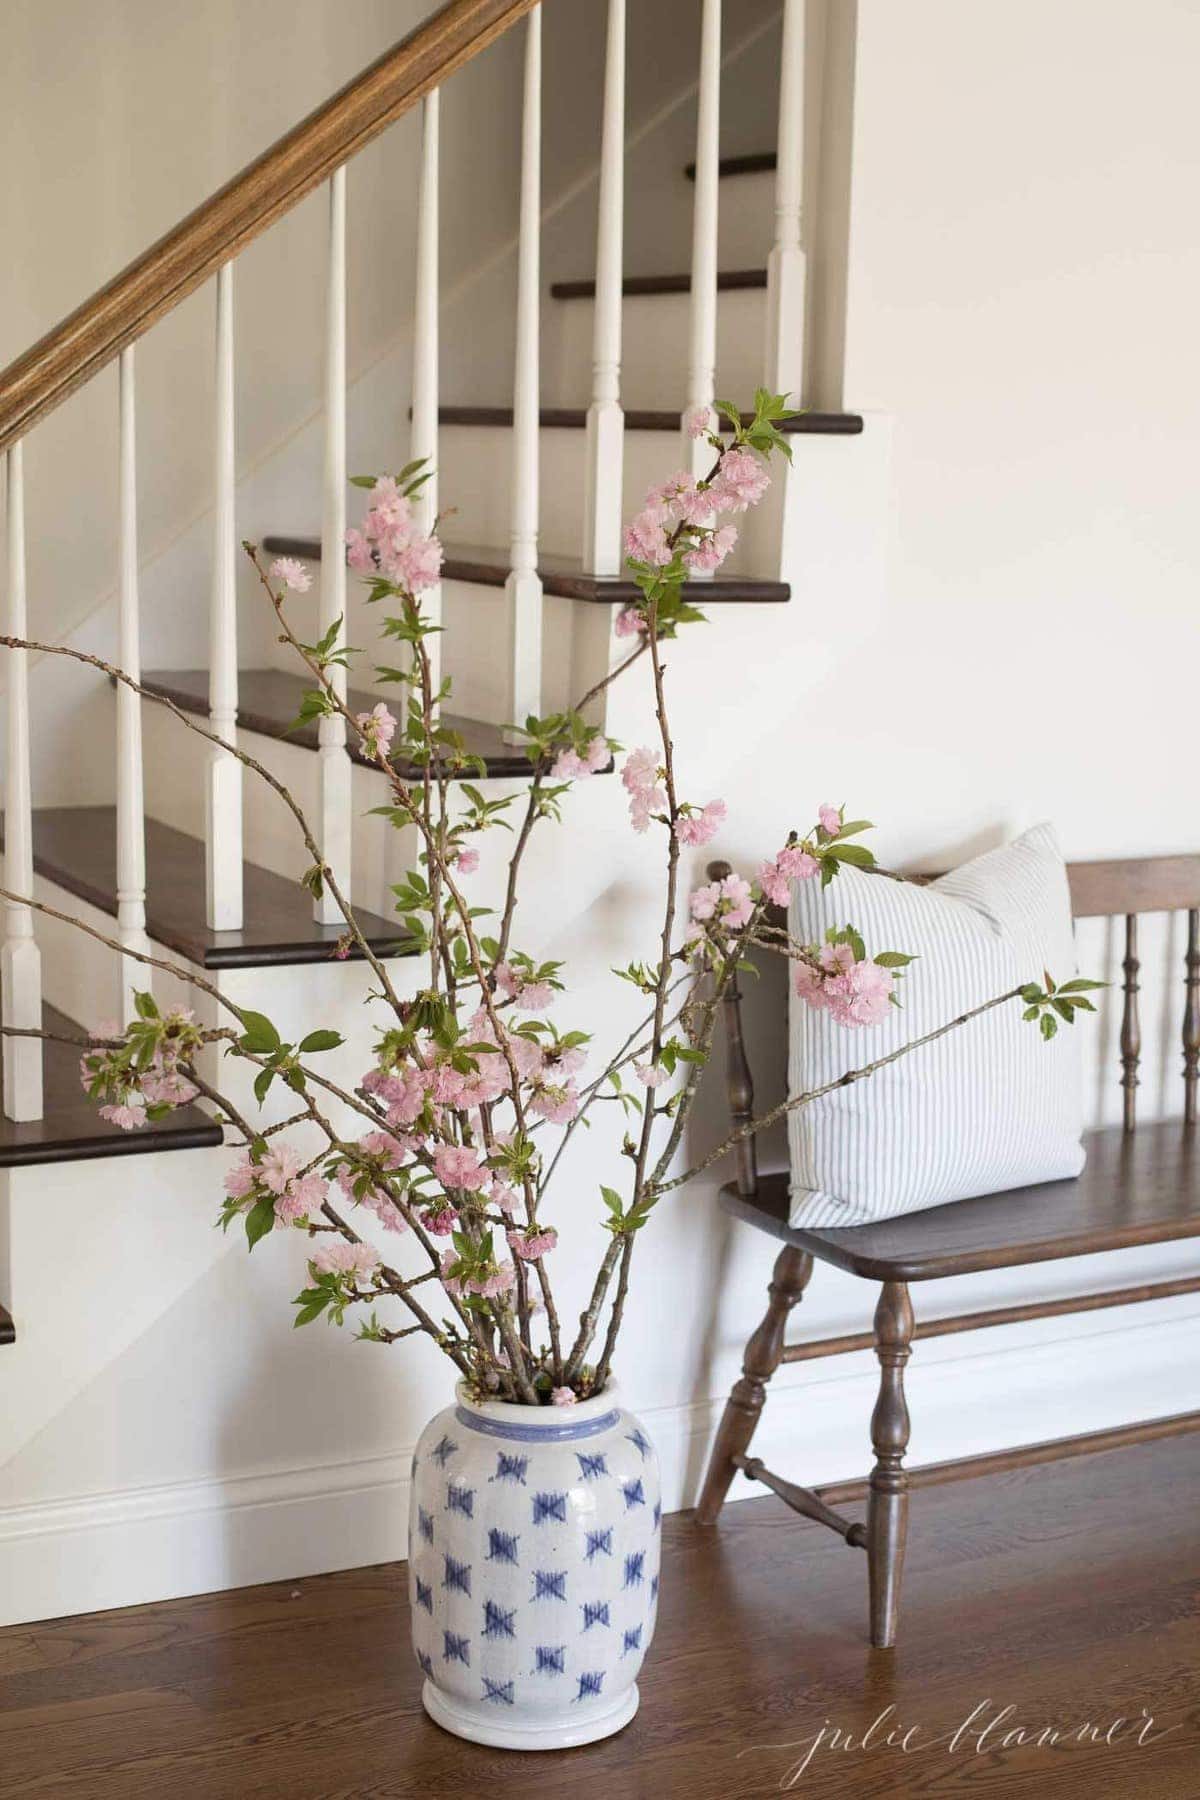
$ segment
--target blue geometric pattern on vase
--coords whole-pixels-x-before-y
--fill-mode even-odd
[[[447,1436],[443,1435],[439,1442],[430,1452],[431,1457],[437,1460],[440,1466],[444,1467],[449,1457],[457,1452],[459,1446]]]
[[[565,1673],[566,1646],[556,1646],[536,1645],[536,1664],[535,1673]]]
[[[584,1602],[582,1606],[583,1620],[582,1629],[585,1633],[598,1623],[606,1626],[610,1625],[610,1611],[608,1602],[603,1601]]]
[[[618,1409],[588,1420],[530,1424],[501,1422],[474,1414],[460,1406],[455,1409],[455,1418],[459,1423],[473,1432],[514,1442],[533,1443],[540,1447],[605,1434],[619,1424],[621,1415]]]
[[[659,1576],[657,1573],[651,1578],[650,1590],[652,1603],[657,1600],[659,1589]]]
[[[633,1586],[642,1584],[644,1576],[644,1569],[645,1551],[639,1551],[626,1555],[624,1570],[624,1588],[628,1589]]]
[[[450,1483],[447,1487],[446,1508],[448,1512],[458,1512],[469,1518],[473,1518],[475,1492],[474,1488],[469,1488]]]
[[[511,1480],[524,1485],[529,1461],[529,1456],[517,1456],[498,1451],[496,1472],[488,1479],[492,1482],[504,1480]]]
[[[641,1642],[643,1626],[638,1626],[624,1631],[623,1656],[641,1648]]]
[[[604,1453],[596,1453],[592,1454],[575,1452],[579,1466],[581,1478],[585,1480],[595,1479],[608,1474],[606,1459]]]
[[[488,1534],[488,1545],[487,1560],[504,1562],[514,1565],[518,1562],[517,1548],[518,1540],[517,1534],[505,1532],[490,1526]]]
[[[612,1556],[612,1527],[602,1530],[588,1530],[586,1534],[586,1561],[591,1562],[598,1553],[602,1552],[607,1555]]]
[[[432,1585],[422,1581],[420,1577],[416,1575],[415,1579],[416,1595],[416,1604],[432,1615],[433,1608]]]
[[[469,1596],[471,1592],[471,1566],[465,1563],[461,1563],[447,1553],[444,1557],[444,1575],[442,1585],[444,1589],[459,1591]]]
[[[643,1460],[650,1454],[651,1448],[650,1443],[638,1427],[632,1432],[625,1434],[628,1440],[636,1446]]]
[[[514,1682],[501,1683],[492,1681],[483,1676],[483,1699],[511,1705],[515,1704],[513,1694]]]
[[[417,1660],[423,1672],[428,1678],[432,1679],[433,1675],[433,1669],[432,1660],[429,1654],[422,1650],[417,1650]]]
[[[566,1589],[567,1571],[543,1571],[534,1571],[535,1591],[532,1598],[538,1600],[551,1598],[566,1601]]]
[[[516,1609],[505,1611],[490,1600],[485,1601],[483,1634],[484,1638],[505,1637],[511,1638],[515,1636],[514,1622]]]
[[[656,1502],[653,1509],[653,1518],[656,1529],[661,1526],[662,1514],[662,1509],[661,1502]]]
[[[596,1671],[588,1673],[580,1673],[578,1678],[579,1684],[579,1690],[576,1696],[577,1701],[592,1697],[597,1697],[601,1694],[604,1678],[604,1671]]]
[[[622,1491],[627,1511],[636,1506],[646,1505],[642,1479],[639,1479],[622,1484]]]
[[[434,1535],[434,1523],[432,1515],[422,1507],[418,1507],[418,1527],[421,1537],[428,1543],[432,1544]]]
[[[444,1643],[443,1657],[446,1662],[457,1661],[469,1666],[469,1638],[446,1631],[443,1633]]]
[[[535,1493],[532,1499],[532,1521],[535,1526],[550,1520],[566,1523],[567,1495],[564,1491],[560,1493]]]

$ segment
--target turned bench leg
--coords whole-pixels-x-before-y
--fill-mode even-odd
[[[908,1479],[902,1465],[909,1441],[910,1421],[904,1393],[904,1370],[910,1355],[914,1321],[907,1285],[890,1281],[883,1284],[874,1319],[876,1350],[881,1370],[880,1388],[870,1427],[876,1461],[870,1478],[867,1517],[867,1547],[869,1567],[870,1635],[872,1646],[886,1648],[895,1644],[909,1505]]]
[[[743,1360],[743,1372],[726,1404],[698,1505],[698,1522],[706,1525],[715,1522],[736,1470],[733,1458],[747,1452],[766,1398],[766,1385],[780,1364],[785,1346],[785,1332],[789,1313],[800,1299],[812,1273],[812,1256],[787,1245],[777,1257],[769,1290],[769,1306],[761,1324],[748,1341]]]

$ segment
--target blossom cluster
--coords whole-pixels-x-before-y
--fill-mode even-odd
[[[274,1226],[282,1228],[304,1222],[319,1212],[328,1192],[328,1183],[292,1145],[279,1141],[269,1147],[261,1143],[253,1146],[227,1171],[224,1181],[226,1201],[222,1222],[227,1225],[236,1215],[257,1212],[257,1220],[264,1232]]]
[[[811,952],[813,960],[798,961],[794,976],[795,993],[813,1009],[828,1011],[835,1023],[845,1026],[866,1027],[877,1025],[887,1017],[894,997],[895,975],[894,970],[865,955],[858,955],[849,941],[827,943]]]
[[[435,586],[440,578],[443,555],[442,545],[436,535],[424,533],[418,525],[409,493],[402,490],[397,478],[384,475],[375,481],[371,491],[371,503],[360,527],[346,531],[347,561],[351,568],[362,573],[374,573],[414,596]]]
[[[700,481],[684,469],[648,491],[642,509],[626,529],[624,544],[629,559],[650,569],[668,568],[679,552],[685,572],[694,576],[711,575],[721,566],[737,542],[738,530],[732,523],[717,524],[721,513],[746,511],[763,497],[771,480],[762,460],[748,449],[734,448],[723,451],[711,477]],[[622,635],[631,635],[637,626],[630,618],[617,624]]]
[[[137,994],[138,1017],[122,1034],[118,1028],[100,1028],[91,1034],[94,1040],[109,1040],[85,1051],[80,1061],[80,1080],[85,1093],[100,1102],[99,1115],[110,1123],[131,1131],[195,1099],[199,1091],[183,1070],[202,1040],[191,1009],[176,1006],[160,1013],[150,994]]]

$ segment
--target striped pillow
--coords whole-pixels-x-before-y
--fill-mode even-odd
[[[1082,1167],[1083,1096],[1078,1033],[1064,1029],[1047,1043],[1014,1002],[984,1015],[872,1076],[789,1113],[792,1224],[806,1226],[853,1226],[977,1195],[1077,1176]],[[789,1092],[817,1088],[952,1019],[970,1007],[1048,971],[1060,982],[1076,969],[1066,869],[1051,826],[1043,825],[924,887],[894,882],[847,867],[826,890],[816,880],[796,883],[791,909],[791,934],[804,944],[823,941],[827,926],[853,923],[871,950],[895,949],[918,956],[897,990],[902,1004],[879,1026],[852,1030],[791,997]]]

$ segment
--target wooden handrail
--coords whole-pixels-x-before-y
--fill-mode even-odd
[[[0,374],[0,451],[6,449],[148,329],[430,91],[532,9],[537,0],[450,0],[238,174]]]

